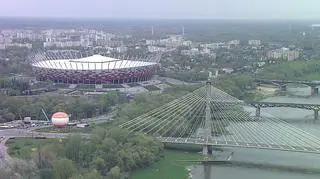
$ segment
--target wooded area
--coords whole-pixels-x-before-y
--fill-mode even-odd
[[[0,170],[0,178],[13,179],[19,178],[24,179],[28,178],[57,179],[101,179],[99,178],[113,179],[128,178],[131,171],[148,166],[161,158],[163,149],[163,144],[152,137],[136,134],[138,135],[130,134],[126,131],[117,128],[113,128],[108,130],[99,127],[93,130],[91,139],[84,139],[77,135],[70,136],[69,138],[61,141],[57,141],[44,146],[39,146],[33,154],[25,159],[25,161],[16,159],[10,168]]]
[[[308,80],[306,81],[315,80],[319,80],[320,78],[320,72],[319,74],[320,68],[320,60],[311,60],[309,61],[293,61],[279,64],[273,65],[267,67],[258,74],[257,73],[257,77],[265,79],[288,80]]]
[[[119,103],[119,93],[109,93],[107,94],[96,97],[92,96],[83,96],[79,97],[56,95],[36,96],[24,96],[16,97],[0,96],[0,122],[5,122],[14,120],[18,120],[22,117],[30,117],[37,120],[45,120],[45,116],[43,114],[41,110],[44,109],[48,115],[50,115],[58,111],[66,112],[71,115],[71,120],[93,117],[97,115],[105,114],[109,111],[111,107]]]

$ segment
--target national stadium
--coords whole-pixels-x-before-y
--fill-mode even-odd
[[[42,81],[50,80],[55,83],[78,84],[115,84],[132,83],[150,80],[152,76],[157,70],[159,67],[159,63],[160,58],[131,58],[131,59],[123,57],[119,58],[114,58],[96,54],[84,56],[74,51],[59,51],[55,52],[37,53],[29,59],[36,75],[37,80]]]

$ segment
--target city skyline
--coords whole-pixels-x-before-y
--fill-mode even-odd
[[[320,14],[317,7],[320,7],[320,2],[317,0],[310,0],[306,2],[302,0],[295,0],[294,2],[290,0],[271,0],[267,1],[255,0],[215,0],[211,1],[207,0],[189,1],[177,0],[173,1],[165,0],[157,1],[137,0],[133,1],[117,0],[94,0],[90,1],[66,0],[45,1],[41,0],[11,0],[3,2],[0,7],[0,16],[5,17],[26,17],[49,18],[110,18],[133,19],[320,19]]]

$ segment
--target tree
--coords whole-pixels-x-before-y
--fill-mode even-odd
[[[40,148],[37,150],[37,155],[35,156],[35,160],[37,164],[40,169],[47,168],[51,167],[51,165],[50,161],[53,161],[56,157],[56,156],[51,149],[51,147],[49,146],[45,146]]]
[[[87,173],[83,176],[83,179],[100,179],[101,177],[101,176],[98,172],[97,170],[91,170],[91,172]]]
[[[81,140],[82,140],[81,136],[77,135],[73,135],[67,139],[66,146],[65,145],[66,151],[66,157],[71,160],[77,163],[78,161],[79,163],[80,155],[80,150]]]
[[[120,168],[118,166],[114,166],[116,167],[111,168],[108,174],[108,176],[112,179],[120,179],[120,174],[121,174],[120,172]]]
[[[67,179],[73,175],[75,172],[76,174],[76,170],[75,166],[72,161],[65,158],[61,158],[63,159],[58,159],[52,162],[53,172],[54,179]]]
[[[112,138],[119,143],[124,143],[127,139],[129,134],[128,131],[122,129],[116,128],[112,128],[107,131],[107,136],[111,138]]]
[[[101,143],[104,138],[105,138],[106,134],[106,130],[101,127],[96,127],[98,128],[93,129],[92,134],[92,138],[91,136],[93,143],[97,144]]]
[[[28,161],[14,158],[8,168],[6,168],[1,171],[0,178],[17,179],[35,179],[39,178],[39,171],[34,161],[30,160]],[[8,177],[9,176],[11,177]]]
[[[91,172],[86,173],[82,175],[81,174],[77,174],[73,175],[70,179],[101,179],[101,175],[99,174],[97,170],[91,170]]]
[[[0,171],[0,178],[5,179],[18,179],[15,173],[9,168],[1,168]]]
[[[97,170],[101,173],[105,173],[105,160],[103,158],[99,157],[98,156],[94,162],[94,165]]]

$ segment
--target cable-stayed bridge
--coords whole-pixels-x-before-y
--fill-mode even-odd
[[[263,114],[256,116],[256,111],[252,104],[248,104],[214,87],[208,82],[206,86],[200,88],[184,96],[120,125],[121,128],[127,129],[131,132],[138,132],[148,134],[155,136],[160,140],[165,143],[193,144],[202,145],[205,156],[211,151],[212,146],[250,148],[287,151],[311,153],[320,153],[320,138],[298,128],[280,119],[268,114]]]

